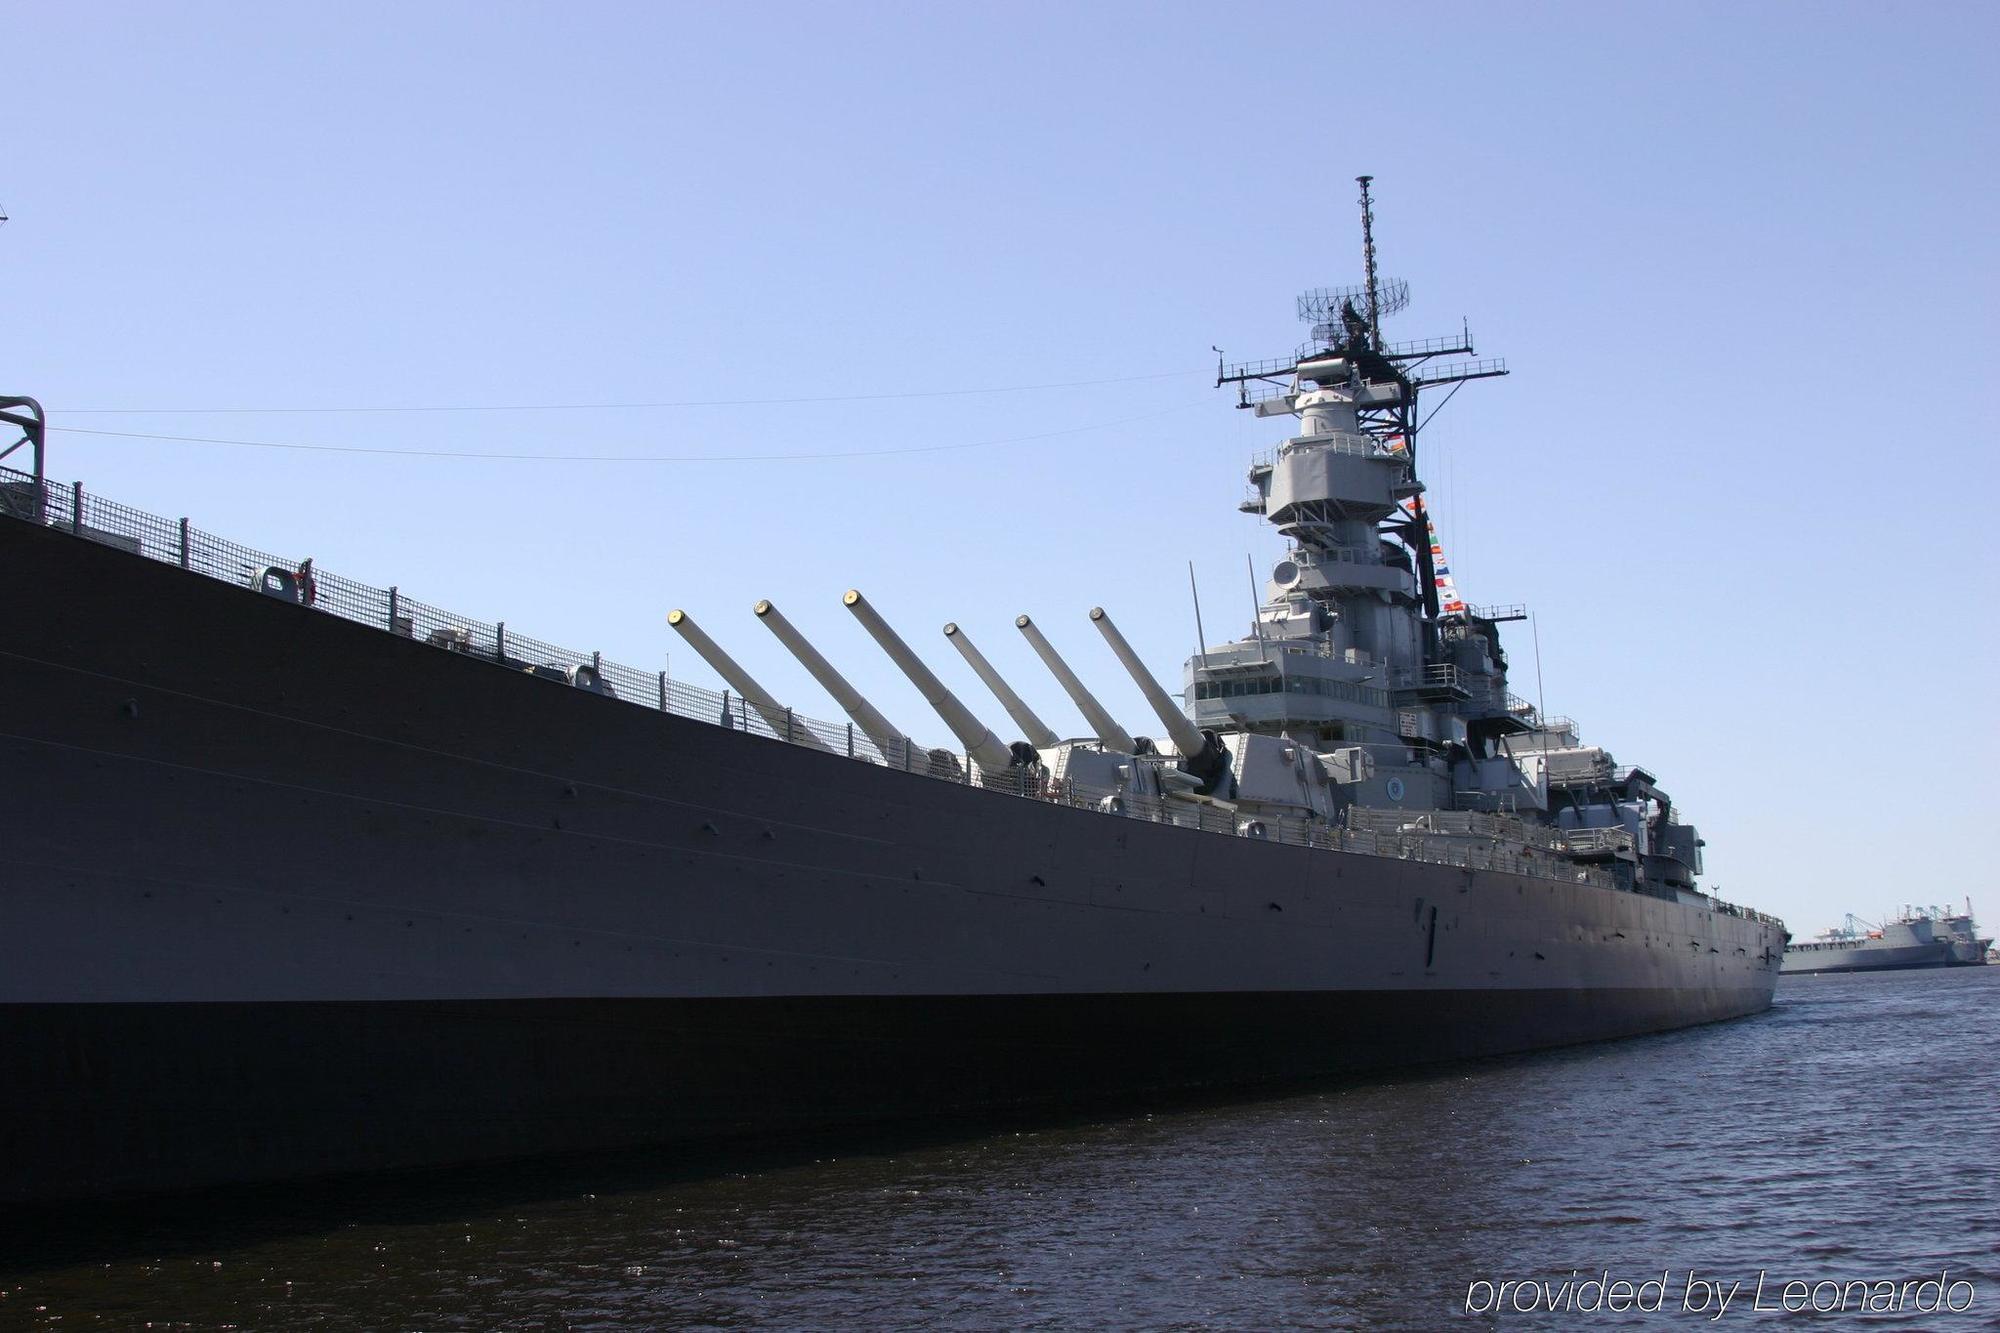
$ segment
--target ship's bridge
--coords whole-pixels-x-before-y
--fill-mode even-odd
[[[1305,432],[1282,443],[1267,464],[1261,460],[1250,469],[1250,482],[1259,490],[1263,513],[1280,526],[1303,520],[1321,522],[1331,519],[1379,520],[1389,515],[1414,488],[1407,458],[1385,448],[1381,442],[1355,428]]]
[[[1383,667],[1363,652],[1333,649],[1324,641],[1259,641],[1252,639],[1210,648],[1186,664],[1186,687],[1196,727],[1218,730],[1275,733],[1294,728],[1321,730],[1340,723],[1344,734],[1353,735],[1363,728],[1384,728],[1390,723],[1390,694],[1382,685]]]

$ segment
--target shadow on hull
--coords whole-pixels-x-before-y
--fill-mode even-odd
[[[65,1168],[93,1180],[78,1151],[132,1152],[116,1138],[143,1138],[163,1151],[197,1151],[160,1171],[161,1178],[204,1179],[234,1171],[257,1183],[179,1187],[9,1205],[16,1240],[0,1256],[0,1276],[127,1257],[196,1253],[354,1226],[420,1223],[560,1199],[656,1191],[736,1173],[779,1170],[839,1156],[896,1156],[1007,1133],[1052,1131],[1134,1116],[1195,1113],[1359,1086],[1457,1081],[1470,1066],[1592,1058],[1577,1048],[1612,1039],[1593,1031],[1555,1049],[1538,1033],[1533,1052],[1457,1053],[1415,1063],[1394,1047],[1394,1029],[1377,1025],[1377,1039],[1347,1040],[1390,1004],[1356,1005],[1353,997],[1242,996],[1240,1012],[1273,1021],[1335,1013],[1338,1030],[1296,1042],[1295,1073],[1224,1086],[1193,1081],[1141,1091],[1121,1086],[1101,1062],[1142,1058],[1141,1050],[1078,1042],[1067,1024],[1013,1032],[1011,1063],[980,1070],[979,1086],[989,1094],[1013,1077],[1021,1094],[985,1104],[916,1105],[917,1093],[936,1095],[976,1061],[939,1052],[901,1064],[895,1095],[828,1072],[867,1045],[850,1034],[827,1049],[823,1095],[851,1108],[849,1117],[805,1124],[780,1116],[734,1116],[718,1107],[705,1135],[658,1143],[621,1116],[605,1122],[572,1120],[598,1098],[579,1091],[531,1115],[518,1115],[520,1084],[507,1082],[509,1061],[467,1078],[491,1044],[459,1044],[483,1025],[491,1038],[522,1019],[518,1014],[415,1015],[396,1005],[372,1014],[317,1014],[291,1035],[366,1041],[379,1056],[373,1084],[312,1055],[307,1042],[280,1042],[286,1059],[257,1071],[258,1079],[309,1076],[346,1170],[275,1183],[267,1178],[299,1165],[274,1155],[299,1149],[312,1126],[269,1115],[287,1100],[210,1080],[231,1078],[224,1046],[200,1038],[280,1038],[266,1014],[215,1015],[222,1025],[188,1028],[175,1014],[98,1016],[92,1036],[120,1034],[149,1044],[160,1066],[183,1066],[177,1126],[49,1106],[50,1120],[70,1117],[42,1156],[50,1174]],[[444,1047],[461,1051],[444,1069],[461,1087],[458,1110],[395,1097],[384,1078],[438,1057]],[[418,1143],[471,1126],[499,1156],[449,1165],[396,1165]],[[573,1040],[582,1026],[632,1018],[586,1002],[597,1014],[548,1015],[548,1035],[563,1035],[572,1072],[610,1056],[605,1043]],[[1119,1037],[1142,1037],[1131,1018],[1179,1018],[1147,997],[1093,997],[1127,1013]],[[640,1045],[684,1059],[697,1051],[655,1029]],[[378,1147],[372,1167],[351,1154],[357,1117]],[[935,1012],[918,1024],[938,1037],[970,1016]],[[787,1097],[812,1070],[763,1071]],[[1307,1069],[1307,1053],[1323,1058],[1346,1042],[1346,1068]],[[512,1042],[512,1067],[547,1061]],[[1172,1032],[1154,1031],[1147,1040],[1184,1047]],[[1125,1002],[1144,998],[1155,1015],[1133,1014]],[[1668,1038],[1663,1029],[1635,1031],[1627,1040]],[[1052,1086],[1058,1075],[1081,1080],[1076,1090]],[[224,1137],[235,1155],[212,1161]],[[476,1110],[470,1103],[482,1097],[505,1103]],[[631,1047],[616,1062],[631,1067]]]
[[[38,1149],[9,1165],[5,1197],[15,1201],[127,1193],[677,1143],[715,1143],[991,1111],[1042,1112],[1225,1088],[1269,1086],[1686,1027],[1685,993],[1636,991],[1370,992],[19,1006],[0,1010],[0,1064],[14,1072],[11,1117]],[[1764,1009],[1761,989],[1706,996],[1705,1022]]]

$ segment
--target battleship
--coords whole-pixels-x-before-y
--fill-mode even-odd
[[[1631,1036],[1752,1015],[1769,1007],[1788,936],[1781,921],[1701,892],[1702,840],[1660,781],[1511,693],[1500,628],[1523,613],[1460,602],[1422,497],[1417,402],[1423,390],[1506,373],[1462,336],[1392,344],[1380,332],[1408,289],[1377,274],[1368,179],[1361,178],[1365,283],[1300,298],[1310,337],[1288,358],[1218,368],[1240,406],[1286,432],[1250,469],[1249,510],[1288,539],[1245,636],[1200,647],[1170,694],[1105,610],[1013,621],[1086,728],[1065,736],[954,622],[943,633],[1011,723],[1005,736],[953,692],[859,589],[841,599],[860,632],[918,687],[953,743],[925,746],[873,704],[770,600],[752,613],[847,716],[818,722],[777,696],[685,609],[667,619],[724,682],[721,691],[570,650],[120,504],[46,474],[47,417],[32,399],[0,400],[21,439],[1,453],[0,535],[8,592],[0,630],[0,766],[9,876],[0,897],[1,1200],[50,1201],[658,1145],[711,1146],[890,1122],[1120,1104]],[[1086,681],[1111,669],[1130,676],[1154,716],[1115,717]]]
[[[1922,909],[1907,906],[1897,918],[1875,925],[1848,914],[1841,926],[1830,928],[1811,939],[1788,944],[1781,970],[1783,975],[1891,971],[1984,965],[1993,940],[1979,937],[1969,901],[1961,914],[1934,906]]]

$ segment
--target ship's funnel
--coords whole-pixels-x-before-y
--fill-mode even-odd
[[[775,702],[769,692],[703,631],[684,610],[674,609],[667,617],[668,622],[683,638],[764,720],[778,736],[821,750],[828,749],[808,728],[795,722],[788,710]]]
[[[1102,608],[1091,609],[1089,616],[1146,698],[1183,758],[1194,758],[1207,748],[1207,741],[1171,697],[1158,683]]]
[[[1022,730],[1029,743],[1040,750],[1058,745],[1060,738],[1029,707],[990,664],[956,623],[947,623],[943,631],[974,671],[1003,705],[1008,714]]]
[[[1005,773],[1013,763],[1013,755],[1008,745],[997,738],[938,680],[856,589],[847,591],[842,602],[922,694],[957,737],[975,764],[987,773]]]
[[[876,746],[891,763],[907,762],[913,744],[908,737],[885,718],[810,644],[769,600],[760,600],[753,609],[755,614],[788,649]]]
[[[1029,616],[1022,614],[1015,619],[1017,627],[1078,708],[1105,748],[1123,754],[1135,754],[1138,748],[1135,738],[1117,723],[1085,686],[1041,633]]]

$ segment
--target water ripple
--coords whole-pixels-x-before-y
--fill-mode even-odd
[[[25,1327],[619,1329],[739,1327],[1130,1328],[1434,1328],[1453,1320],[1492,1327],[1495,1317],[1464,1310],[1475,1280],[1666,1279],[1676,1309],[1691,1270],[1704,1281],[1907,1281],[1947,1271],[1978,1290],[1967,1327],[1985,1326],[2000,1301],[2000,1217],[1988,1185],[2000,1152],[1990,1071],[2000,1067],[2000,969],[1785,981],[1777,1008],[1758,1019],[1647,1039],[1430,1071],[1266,1101],[878,1149],[698,1178],[593,1176],[587,1187],[521,1191],[521,1167],[475,1185],[397,1182],[366,1206],[272,1219],[220,1240],[189,1232],[104,1244],[111,1261],[27,1265],[0,1281],[0,1325]],[[1506,1313],[1507,1328],[1574,1327],[1578,1314]],[[1869,1315],[1872,1326],[1949,1327],[1944,1315]],[[1591,1326],[1635,1326],[1648,1316],[1596,1313]],[[1693,1313],[1669,1322],[1713,1327]]]

